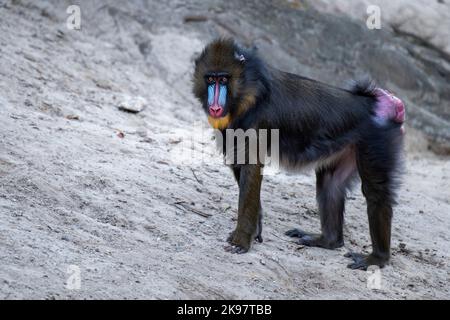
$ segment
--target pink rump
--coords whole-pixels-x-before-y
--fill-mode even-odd
[[[391,93],[386,90],[379,88],[375,89],[375,94],[377,98],[377,103],[375,112],[377,117],[381,119],[378,120],[390,120],[394,121],[398,123],[403,123],[405,120],[405,107],[403,102],[398,98]]]

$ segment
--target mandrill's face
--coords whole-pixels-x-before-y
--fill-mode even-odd
[[[244,60],[243,55],[237,52],[238,49],[232,41],[228,40],[219,40],[209,44],[196,60],[193,81],[193,92],[202,104],[207,114],[209,122],[213,128],[222,130],[228,127],[232,120],[238,113],[243,95],[247,92],[243,89],[244,81],[243,77],[244,69]]]
[[[207,89],[206,103],[208,115],[208,120],[211,125],[216,129],[222,129],[226,127],[230,119],[229,111],[227,108],[227,98],[229,90],[230,75],[226,72],[209,72],[205,74],[204,78]]]

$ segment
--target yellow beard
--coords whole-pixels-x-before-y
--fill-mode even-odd
[[[208,116],[208,121],[213,128],[216,129],[222,130],[227,127],[231,119],[229,114],[225,116],[220,118],[214,118],[210,116]]]

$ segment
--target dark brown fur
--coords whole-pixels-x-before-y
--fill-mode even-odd
[[[228,129],[280,129],[280,160],[287,168],[296,169],[311,163],[316,163],[317,197],[322,229],[321,234],[312,234],[296,229],[288,231],[287,235],[299,238],[300,244],[331,249],[343,246],[343,218],[346,194],[357,176],[361,178],[363,192],[367,202],[371,238],[373,251],[370,255],[348,254],[354,261],[349,267],[355,269],[366,269],[371,263],[383,267],[390,257],[391,220],[402,146],[401,124],[387,119],[385,124],[377,124],[374,120],[377,98],[370,83],[359,83],[352,91],[334,87],[300,76],[280,71],[265,65],[255,52],[238,47],[233,41],[221,39],[208,45],[197,60],[194,76],[194,92],[207,112],[207,96],[204,75],[209,72],[227,72],[231,75],[229,84],[226,111],[230,118]],[[238,221],[235,231],[230,234],[228,251],[238,253],[249,251],[254,238],[261,242],[262,218],[260,195],[262,176],[262,164],[253,164],[234,164],[232,168],[239,187]],[[222,131],[224,146],[226,143],[226,134]],[[245,57],[245,61],[239,60],[239,56]],[[237,148],[248,148],[246,144]]]

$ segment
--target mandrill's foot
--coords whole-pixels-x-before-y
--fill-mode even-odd
[[[225,251],[232,253],[242,254],[248,252],[251,246],[251,237],[245,236],[243,236],[242,232],[240,235],[236,230],[232,232],[231,232],[228,238],[227,237],[227,242],[231,245],[229,245],[225,247]]]
[[[348,253],[344,255],[345,257],[350,258],[355,262],[352,263],[347,265],[348,268],[353,269],[367,270],[368,266],[375,265],[381,268],[385,266],[387,263],[389,259],[388,258],[378,257],[372,254],[368,255],[357,253],[348,252]]]
[[[261,234],[262,233],[260,233],[255,236],[254,240],[259,243],[263,243],[263,238]],[[226,240],[227,242],[231,244],[232,242],[232,240],[234,236],[235,231],[234,231],[230,233]]]
[[[300,238],[297,242],[298,244],[308,246],[315,247],[319,247],[327,249],[334,249],[342,247],[344,245],[343,240],[329,240],[319,234],[314,234],[308,233],[298,229],[293,229],[286,232],[285,233],[286,236]]]
[[[227,239],[227,242],[231,245],[225,246],[225,250],[231,253],[236,253],[240,254],[248,252],[251,246],[252,238],[251,240],[252,237],[247,235],[243,233],[237,233],[236,230],[232,232],[231,232]],[[259,234],[254,237],[254,240],[260,243],[264,241],[263,240],[261,234]]]
[[[231,244],[227,246],[224,247],[225,251],[232,253],[240,254],[247,253],[249,249],[250,248],[243,247],[239,245],[235,245]]]
[[[263,242],[263,239],[261,234],[260,234],[256,236],[255,239],[256,242],[261,243]]]

